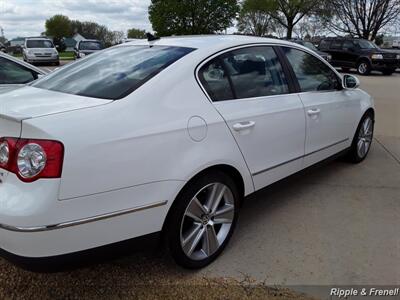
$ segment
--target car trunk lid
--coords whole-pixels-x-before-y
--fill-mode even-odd
[[[57,92],[27,86],[22,88],[0,95],[0,113],[3,118],[19,121],[26,119],[34,118],[42,116],[93,107],[110,103],[112,100],[99,99],[80,96]]]

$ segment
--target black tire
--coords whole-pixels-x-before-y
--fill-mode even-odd
[[[355,135],[353,139],[352,144],[347,156],[348,161],[354,163],[359,163],[363,161],[367,156],[370,150],[373,139],[374,127],[374,115],[371,111],[367,111],[369,112],[365,113],[360,122],[357,128]],[[372,122],[372,132],[370,138],[371,139],[367,150],[364,155],[360,155],[360,153],[358,150],[358,144],[360,140],[361,131],[363,130],[362,127],[364,123],[368,117]]]
[[[370,63],[366,60],[362,60],[357,63],[357,70],[358,74],[363,75],[369,75],[371,72],[371,67]]]
[[[194,269],[205,267],[216,259],[222,252],[228,243],[232,235],[236,225],[238,217],[238,212],[241,196],[233,179],[219,170],[205,173],[189,182],[178,195],[167,217],[164,233],[167,246],[171,255],[177,264],[185,268]],[[219,248],[211,255],[202,259],[193,259],[185,253],[181,240],[181,230],[182,232],[187,218],[185,215],[190,203],[195,196],[201,199],[199,192],[211,184],[219,183],[225,185],[230,191],[234,201],[233,218],[228,232],[224,238],[223,242],[219,244]],[[204,242],[205,237],[203,236],[197,244],[199,245]],[[210,225],[198,224],[204,228]],[[213,225],[214,232],[216,232]]]
[[[341,67],[341,69],[342,71],[347,73],[348,72],[350,71],[350,68],[346,67]]]

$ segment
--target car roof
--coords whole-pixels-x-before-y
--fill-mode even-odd
[[[167,37],[163,37],[157,40],[150,42],[145,39],[125,43],[117,46],[134,45],[149,45],[149,43],[153,45],[182,47],[193,48],[200,50],[211,51],[209,52],[216,51],[242,45],[264,43],[282,45],[295,45],[290,42],[277,39],[250,36],[238,35],[194,35],[192,36],[185,36]]]
[[[45,75],[49,72],[46,72],[34,66],[19,59],[4,53],[0,52],[0,57],[2,57],[6,59],[14,62],[38,73],[44,75]]]
[[[47,40],[52,41],[48,38],[42,37],[28,37],[24,40]]]
[[[94,39],[85,39],[83,40],[79,41],[81,42],[101,42],[101,41]]]

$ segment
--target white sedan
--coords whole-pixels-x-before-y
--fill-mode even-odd
[[[239,36],[198,36],[161,39],[123,44],[85,58],[56,71],[26,87],[1,95],[0,129],[0,244],[3,254],[11,259],[31,262],[43,258],[50,259],[139,237],[163,236],[167,247],[178,264],[190,268],[201,268],[213,261],[223,250],[233,233],[239,213],[240,203],[244,197],[277,181],[328,158],[343,153],[353,162],[361,162],[367,155],[372,141],[374,122],[373,99],[360,89],[358,79],[350,75],[342,76],[316,53],[302,46],[279,40]]]

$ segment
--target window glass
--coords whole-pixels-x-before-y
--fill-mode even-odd
[[[81,41],[79,44],[79,49],[82,50],[99,50],[103,49],[101,42],[91,41]]]
[[[218,101],[234,99],[231,87],[225,70],[222,65],[222,61],[218,58],[209,62],[201,68],[200,73],[200,78],[203,85],[207,91],[209,95],[213,101]]]
[[[352,41],[346,40],[348,41],[344,41],[342,48],[346,50],[349,49],[354,48],[354,45]]]
[[[323,62],[319,59],[312,55],[303,51],[295,49],[285,47],[283,49],[292,67],[297,78],[302,92],[331,90],[340,89],[341,85],[338,77],[333,70],[332,70]]]
[[[27,40],[26,46],[28,47],[26,48],[54,48],[53,43],[49,40]]]
[[[366,40],[355,40],[354,42],[359,48],[364,49],[374,49],[378,48],[374,43]]]
[[[289,92],[288,85],[278,58],[272,47],[252,47],[250,48],[245,48],[233,51],[222,57],[224,64],[231,79],[234,91],[237,98],[248,98],[275,95],[283,94]]]
[[[327,40],[322,40],[319,45],[319,49],[329,49],[329,48],[331,41]]]
[[[196,49],[188,48],[164,46],[121,46],[108,49],[90,56],[73,64],[66,66],[59,70],[54,72],[34,83],[32,86],[39,88],[71,94],[90,97],[115,100],[124,97],[132,92],[167,67],[189,53]]]
[[[334,49],[341,49],[342,43],[340,40],[333,40],[331,44],[331,47],[329,48]]]
[[[14,62],[8,60],[4,58],[0,57],[0,84],[24,84],[32,81],[36,79],[33,73],[29,70],[23,67]]]

